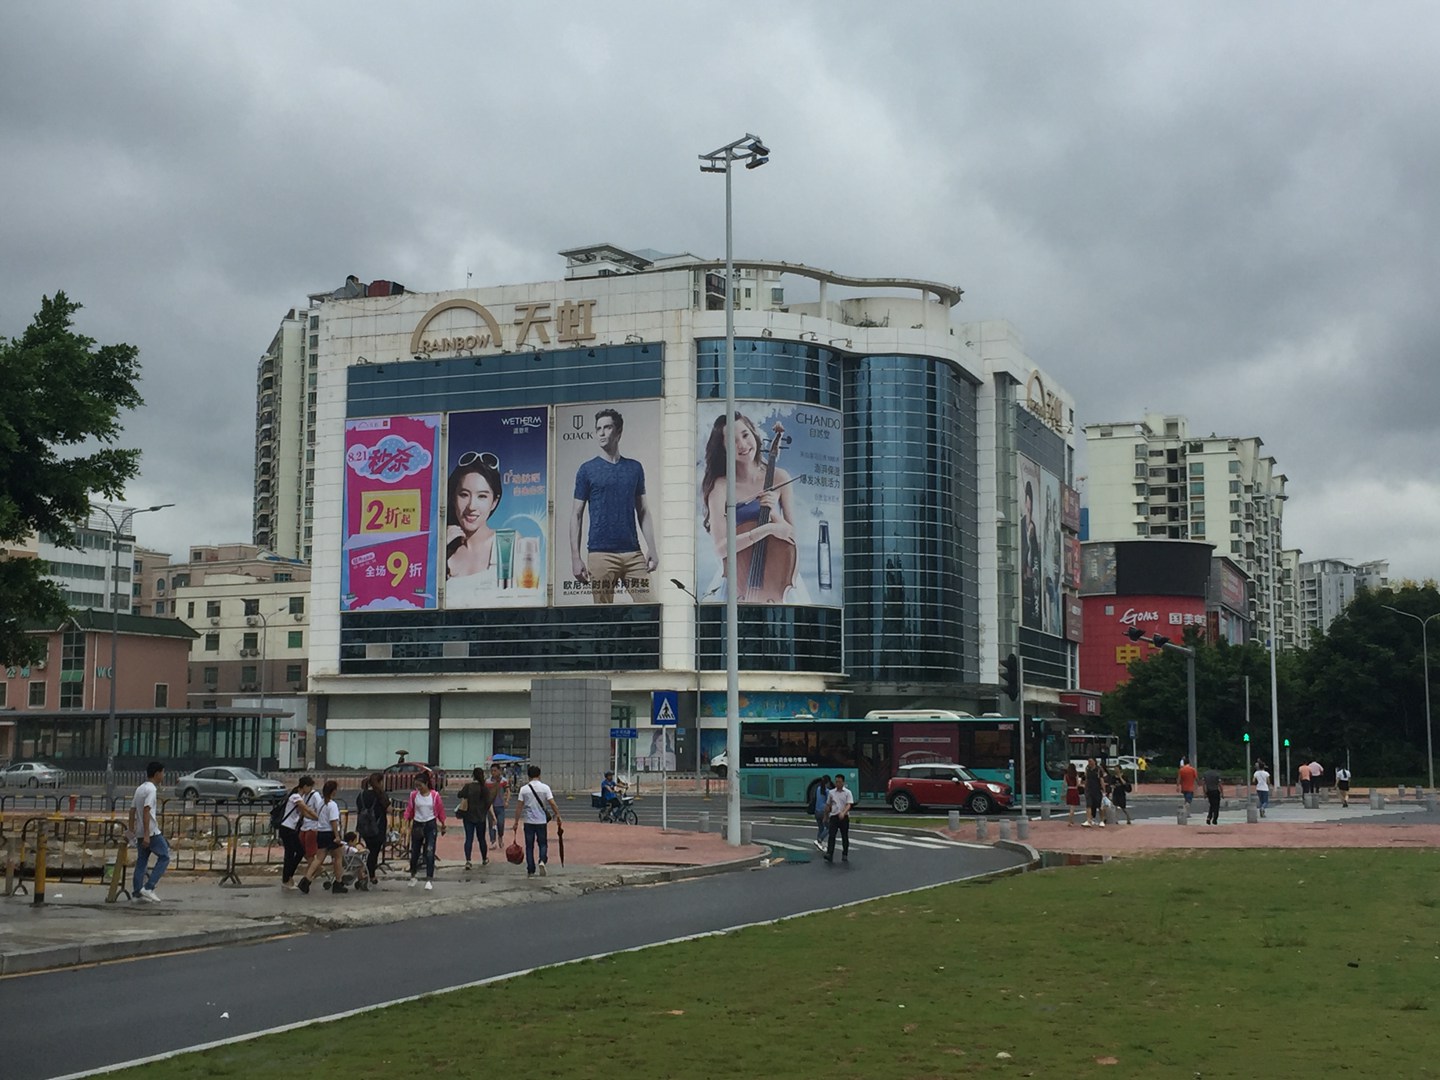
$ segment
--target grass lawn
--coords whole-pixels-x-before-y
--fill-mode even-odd
[[[310,1078],[521,1077],[676,1077],[929,1078],[982,1075],[1050,1077],[1294,1077],[1347,1072],[1376,1077],[1440,1076],[1440,851],[1246,851],[1174,853],[945,887],[728,935],[558,968],[483,988],[452,993],[339,1022],[330,1031],[299,1030],[133,1069],[148,1080],[259,1076],[289,1065]],[[793,865],[771,873],[825,872]]]

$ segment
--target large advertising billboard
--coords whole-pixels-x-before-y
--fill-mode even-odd
[[[556,542],[552,544],[553,603],[560,606],[619,603],[647,603],[657,600],[654,573],[659,557],[657,520],[662,510],[661,469],[662,402],[655,400],[613,402],[554,407],[555,441],[554,491]]]
[[[840,412],[807,404],[765,401],[737,401],[738,419],[733,426],[736,443],[737,599],[743,603],[839,607],[842,603],[843,538],[843,444]],[[724,406],[706,402],[699,409],[696,470],[698,498],[696,536],[698,592],[704,603],[724,603],[730,578],[726,571],[726,425]]]
[[[1022,626],[1057,636],[1064,634],[1062,595],[1065,580],[1061,536],[1062,515],[1061,486],[1058,478],[1024,455],[1019,455],[1019,489],[1022,515],[1021,524],[1021,574]]]
[[[443,494],[444,555],[445,567],[442,607],[456,609],[546,606],[548,585],[549,409],[544,406],[448,414],[447,481]]]
[[[437,606],[437,570],[434,556],[437,531],[435,493],[440,424],[438,414],[347,420],[345,428],[344,534],[340,597],[343,610],[428,609]]]

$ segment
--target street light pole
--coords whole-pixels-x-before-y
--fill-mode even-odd
[[[699,596],[678,579],[672,578],[671,583],[692,600],[694,608],[694,654],[696,670],[695,703],[695,743],[694,754],[697,792],[699,788],[702,770],[701,765],[701,700],[702,696],[699,630],[700,603],[718,590],[719,586],[713,587],[702,596]]]
[[[1196,652],[1195,648],[1176,644],[1164,635],[1154,634],[1148,639],[1156,648],[1173,650],[1187,657],[1187,716],[1188,752],[1187,761],[1198,770],[1197,757],[1197,741],[1195,671]],[[1138,642],[1145,639],[1146,635],[1140,628],[1131,625],[1125,634],[1130,640]]]
[[[260,713],[257,722],[256,773],[263,776],[262,761],[262,746],[267,688],[267,674],[266,669],[268,637],[268,616],[260,610],[260,602],[247,600],[246,607],[253,605],[253,612],[247,612],[247,618],[251,615],[260,619],[262,630],[261,636],[259,684],[260,690]],[[283,614],[287,608],[281,608],[271,614]]]
[[[701,172],[722,172],[725,177],[725,238],[726,260],[725,298],[726,348],[725,356],[726,508],[726,650],[727,672],[727,842],[733,846],[741,844],[740,803],[738,772],[740,756],[739,718],[737,549],[735,411],[733,218],[732,211],[732,167],[734,162],[743,160],[747,169],[757,168],[768,161],[769,151],[758,137],[748,133],[742,138],[701,156]]]
[[[121,534],[131,525],[136,514],[162,510],[175,504],[161,504],[143,508],[130,508],[123,513],[119,521],[104,507],[93,507],[109,521],[112,527],[113,561],[109,602],[112,613],[110,641],[109,692],[108,712],[104,728],[104,738],[106,753],[105,778],[105,794],[107,806],[111,804],[115,796],[116,716],[117,709],[116,672],[118,645],[118,583]]]
[[[1269,665],[1272,721],[1272,754],[1274,761],[1278,767],[1280,751],[1280,733],[1278,711],[1278,687],[1276,654],[1278,646],[1278,621],[1276,587],[1276,520],[1274,512],[1274,503],[1276,499],[1283,501],[1288,497],[1282,493],[1271,497],[1267,507],[1267,529],[1269,536],[1270,558],[1270,571],[1268,577],[1269,609]]]
[[[1440,617],[1440,610],[1424,618],[1388,605],[1383,605],[1387,610],[1411,618],[1420,623],[1422,632],[1422,667],[1424,686],[1428,772],[1428,790],[1433,792],[1435,788],[1435,777],[1432,735],[1432,725],[1428,669],[1428,622],[1432,619]]]

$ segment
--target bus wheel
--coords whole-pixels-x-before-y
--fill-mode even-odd
[[[905,792],[899,792],[892,797],[891,802],[892,809],[896,812],[903,814],[908,812],[913,808],[914,804],[910,795]]]
[[[992,803],[988,796],[980,793],[975,793],[971,799],[969,808],[971,812],[977,815],[984,815],[989,813],[992,807]]]

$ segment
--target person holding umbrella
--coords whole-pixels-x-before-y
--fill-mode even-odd
[[[552,789],[540,779],[542,770],[534,764],[527,769],[528,782],[520,788],[518,818],[524,825],[527,876],[546,876],[548,857],[548,822],[555,819],[562,849],[563,866],[563,827]]]

